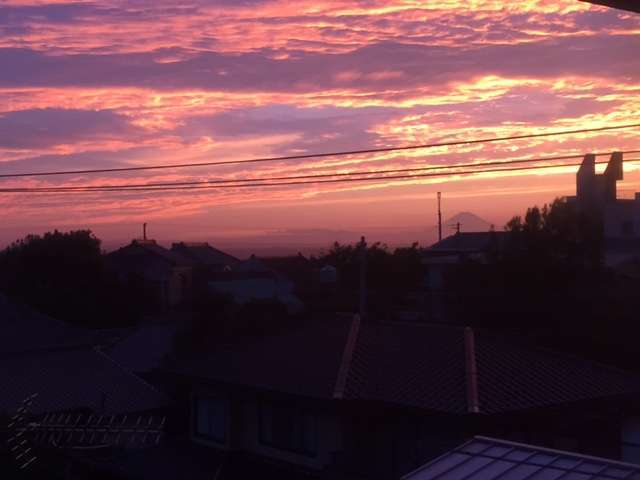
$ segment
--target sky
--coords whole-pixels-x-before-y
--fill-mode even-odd
[[[0,3],[0,174],[203,162],[386,147],[638,123],[640,106],[640,16],[573,0],[525,0],[514,2],[491,0],[392,1],[284,0],[115,0],[85,1],[5,0]],[[0,193],[0,247],[29,233],[90,227],[109,249],[140,236],[142,223],[147,221],[149,234],[160,242],[205,240],[224,246],[311,248],[333,240],[355,241],[362,235],[392,244],[430,243],[436,219],[436,192],[441,191],[444,218],[470,211],[500,228],[513,214],[575,192],[575,167],[536,171],[385,181],[156,192]],[[0,179],[0,188],[140,183],[234,179],[398,168],[640,149],[640,128],[626,130],[374,154],[265,163],[131,172]],[[623,196],[640,189],[639,163],[628,162],[621,188]]]

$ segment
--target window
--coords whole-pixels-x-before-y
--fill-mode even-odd
[[[228,412],[228,401],[223,397],[196,397],[195,402],[195,423],[194,428],[196,436],[217,442],[224,443],[226,439],[226,431]]]
[[[276,448],[312,456],[317,452],[317,419],[313,414],[300,408],[294,404],[283,402],[274,402],[262,401],[260,405],[260,423],[259,434],[261,443]]]

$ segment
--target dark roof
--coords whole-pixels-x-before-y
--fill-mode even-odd
[[[0,412],[13,413],[27,396],[37,393],[37,397],[30,409],[31,413],[39,413],[75,410],[85,408],[101,413],[110,414],[118,414],[156,409],[167,405],[167,399],[153,387],[118,365],[106,355],[94,349],[82,348],[13,355],[0,358],[0,382],[3,386],[0,398]]]
[[[502,248],[508,236],[508,232],[496,231],[488,231],[486,232],[463,232],[457,233],[445,238],[429,247],[428,251],[475,252],[481,252],[494,245]]]
[[[345,399],[365,399],[455,413],[463,413],[467,412],[465,366],[465,351],[463,337],[460,329],[440,326],[424,327],[396,324],[382,325],[362,324],[351,363],[345,391]]]
[[[205,360],[196,360],[173,369],[184,374],[211,380],[305,396],[379,402],[452,414],[477,413],[488,414],[564,404],[585,400],[640,393],[640,376],[561,354],[539,349],[527,344],[463,328],[438,325],[352,323],[336,320],[312,323],[294,331],[220,349]]]
[[[625,463],[603,458],[587,456],[569,452],[483,437],[475,438],[404,476],[403,480],[490,480],[555,480],[560,478],[586,480],[618,480],[625,479],[640,480],[640,465]]]
[[[0,293],[0,354],[15,352],[22,352],[46,348],[57,348],[93,344],[93,338],[87,331],[69,326],[63,322],[53,319],[17,302],[11,301]]]
[[[197,243],[181,242],[172,244],[171,251],[188,258],[195,263],[199,265],[210,266],[230,266],[237,265],[240,261],[236,258],[226,253],[211,246],[205,242]]]
[[[153,240],[134,240],[128,245],[112,252],[106,256],[112,259],[123,257],[148,255],[152,255],[161,259],[173,266],[193,266],[194,262],[189,258],[179,253],[165,248],[158,244]]]
[[[351,323],[342,319],[331,319],[325,321],[311,322],[284,333],[257,338],[235,344],[221,346],[206,358],[180,362],[171,369],[188,375],[239,385],[311,397],[325,398],[333,396],[337,373],[340,367],[345,343]]]
[[[533,347],[522,341],[497,337],[484,333],[476,334],[476,355],[479,380],[480,406],[482,412],[490,413],[502,411],[525,409],[634,393],[640,393],[640,379],[638,375],[573,356]]]
[[[619,9],[631,11],[635,12],[640,13],[640,3],[636,0],[580,0],[582,1],[586,1],[590,3],[597,4]]]
[[[172,352],[174,339],[178,329],[178,324],[174,323],[168,324],[153,324],[140,326],[134,331],[111,347],[108,351],[109,356],[119,364],[131,371],[140,373],[147,372],[160,367],[161,363],[165,356]]]
[[[0,384],[2,391],[0,398],[0,413],[12,413],[28,395],[37,393],[38,397],[30,410],[35,413],[85,408],[100,410],[104,394],[104,411],[111,414],[155,409],[168,403],[166,398],[152,387],[118,365],[107,356],[92,347],[93,335],[46,316],[37,313],[25,306],[17,305],[0,295]]]

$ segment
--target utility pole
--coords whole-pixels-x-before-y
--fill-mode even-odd
[[[442,222],[441,201],[441,192],[437,192],[438,213],[438,240],[441,241],[442,239]]]
[[[366,268],[367,246],[366,241],[364,236],[362,236],[359,246],[360,252],[360,290],[359,307],[360,319],[364,320],[366,313],[367,287],[366,289]]]
[[[143,240],[147,241],[146,227],[147,229],[147,223],[143,223]]]

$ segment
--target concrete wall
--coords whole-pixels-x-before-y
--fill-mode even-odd
[[[631,237],[640,238],[640,201],[618,201],[614,203],[607,204],[604,208],[603,213],[603,220],[604,234],[605,238],[627,238]]]

